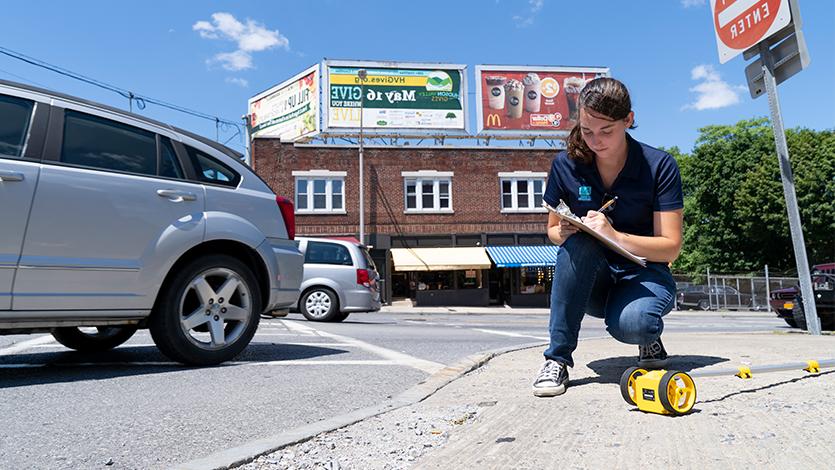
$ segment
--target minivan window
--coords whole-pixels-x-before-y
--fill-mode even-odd
[[[175,152],[169,139],[163,137],[161,140],[161,145],[160,166],[159,175],[165,177],[183,179],[183,171],[176,156]]]
[[[319,242],[309,241],[305,254],[305,263],[320,264],[353,265],[349,250],[344,246],[339,244],[323,242]]]
[[[186,147],[189,157],[197,173],[199,180],[204,182],[223,185],[227,186],[236,187],[240,180],[240,176],[235,172],[222,163],[200,151],[189,146]]]
[[[19,157],[22,155],[30,121],[33,104],[31,101],[9,96],[0,95],[0,155],[4,156]]]
[[[61,161],[69,164],[108,170],[149,175],[157,175],[156,138],[154,133],[106,119],[69,110],[65,114],[64,136]]]

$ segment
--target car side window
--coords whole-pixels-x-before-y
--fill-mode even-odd
[[[156,138],[154,133],[103,118],[73,111],[67,110],[65,115],[64,134],[61,161],[68,164],[107,170],[156,176],[157,172]]]
[[[0,95],[0,156],[5,157],[13,157],[18,158],[22,155],[27,135],[33,107],[33,102],[15,97]]]
[[[172,145],[168,138],[163,137],[161,140],[160,168],[159,175],[164,177],[182,179],[184,178],[184,174]]]
[[[198,179],[203,182],[223,185],[225,186],[236,187],[240,181],[240,175],[222,163],[206,154],[190,146],[186,146],[189,157],[197,173]]]
[[[305,254],[305,263],[318,264],[323,264],[344,265],[351,266],[353,264],[349,250],[343,245],[332,243],[308,241],[307,248]]]

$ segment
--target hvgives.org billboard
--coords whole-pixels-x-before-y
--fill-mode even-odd
[[[288,80],[257,95],[249,100],[248,105],[250,131],[251,137],[278,137],[286,141],[293,141],[303,137],[313,135],[319,132],[319,111],[320,107],[319,86],[319,65],[317,64]]]
[[[609,69],[601,67],[556,67],[494,66],[480,65],[475,67],[476,81],[476,96],[477,130],[478,134],[544,136],[564,133],[570,130],[578,120],[577,99],[585,83],[597,77],[609,75]]]
[[[388,62],[342,61],[325,61],[325,81],[323,97],[326,118],[325,129],[331,131],[338,129],[359,129],[361,116],[364,129],[375,131],[383,129],[448,130],[466,130],[466,66],[447,64],[415,64]],[[365,70],[367,78],[361,83],[359,70]]]

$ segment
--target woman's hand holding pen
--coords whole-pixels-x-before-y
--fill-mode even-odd
[[[597,211],[588,211],[585,217],[582,218],[583,222],[594,231],[615,241],[618,233],[614,230],[606,216],[602,213]]]

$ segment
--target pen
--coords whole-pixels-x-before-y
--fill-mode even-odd
[[[614,196],[614,197],[604,204],[603,205],[597,212],[601,212],[613,204],[618,198],[618,196]]]

